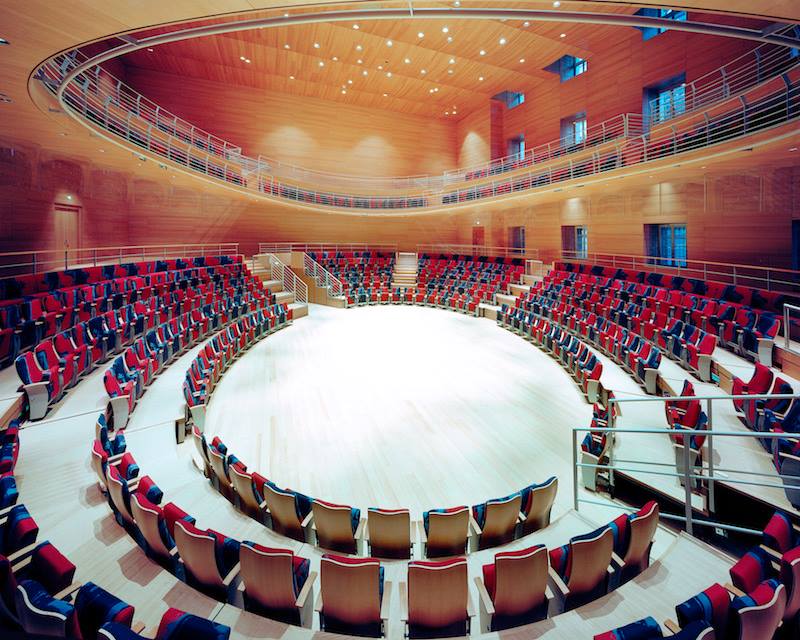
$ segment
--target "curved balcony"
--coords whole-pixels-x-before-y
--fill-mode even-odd
[[[295,166],[262,156],[244,156],[241,148],[187,122],[142,95],[96,64],[69,76],[91,60],[78,49],[45,61],[35,75],[51,93],[59,95],[68,113],[86,125],[180,167],[236,189],[312,207],[329,207],[359,211],[394,212],[439,208],[548,187],[571,180],[580,179],[716,145],[796,119],[800,113],[800,61],[787,47],[765,44],[685,86],[680,107],[667,112],[651,105],[651,115],[621,114],[589,128],[583,141],[561,139],[526,150],[525,154],[496,159],[488,163],[434,175],[394,177],[369,177],[327,173]]]

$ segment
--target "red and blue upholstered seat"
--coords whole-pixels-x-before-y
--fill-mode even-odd
[[[731,580],[734,586],[744,592],[748,592],[752,591],[762,582],[768,578],[771,571],[770,560],[768,553],[759,547],[754,547],[745,554],[730,570],[730,574]]]
[[[728,621],[731,604],[731,598],[729,593],[720,583],[715,583],[697,595],[676,606],[676,613],[679,625],[683,628],[694,622],[701,621],[711,625],[720,638],[725,638],[728,625]]]
[[[765,546],[782,554],[796,547],[800,541],[797,534],[794,529],[792,521],[788,515],[781,511],[776,511],[770,519],[764,529],[762,536],[762,542]]]
[[[331,554],[323,554],[320,570],[323,607],[320,613],[320,626],[323,631],[373,637],[381,637],[382,633],[380,612],[384,589],[384,568],[376,558],[365,558],[349,557]],[[370,580],[370,587],[374,587],[374,595],[370,594],[368,588],[362,592],[367,602],[356,601],[341,588],[352,580],[352,572],[361,573],[361,578],[368,576]]]
[[[190,515],[173,503],[169,502],[162,507],[162,511],[169,535],[173,540],[175,535],[175,523],[179,521],[186,522],[192,524],[196,523],[196,519]]]
[[[37,538],[39,529],[35,521],[23,504],[18,504],[11,508],[4,522],[0,524],[0,553],[7,556],[15,552],[24,547],[31,545]]]
[[[214,542],[214,558],[219,575],[223,577],[228,575],[239,561],[239,556],[240,542],[217,531],[209,528],[204,531],[195,526],[193,522],[183,519],[183,526],[186,531],[195,536],[203,536],[211,538]],[[190,572],[187,567],[187,576],[191,576]]]
[[[607,632],[595,635],[593,640],[653,640],[663,638],[663,634],[660,626],[656,620],[652,617],[648,617]]]
[[[518,495],[522,495],[522,491],[518,491],[501,498],[492,499],[472,507],[472,516],[478,524],[480,528],[484,528],[485,524],[486,511],[489,504],[498,503],[503,503],[513,499]]]
[[[62,382],[58,367],[43,369],[35,357],[34,352],[28,351],[16,357],[15,363],[16,369],[20,379],[26,385],[34,384],[42,382],[46,382],[48,397],[48,403],[54,402],[62,395]]]

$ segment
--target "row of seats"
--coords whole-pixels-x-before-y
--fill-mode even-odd
[[[187,261],[177,260],[111,265],[3,279],[3,293],[9,297],[0,303],[0,365],[4,366],[13,361],[21,350],[33,348],[45,338],[69,330],[83,338],[83,332],[73,330],[100,315],[111,312],[131,317],[139,322],[147,307],[156,309],[165,304],[183,301],[188,286],[217,281],[221,278],[236,279],[244,275],[244,265],[230,257],[222,256],[218,258],[195,258],[196,266],[190,266]]]
[[[682,640],[711,640],[715,638],[728,638],[732,640],[768,640],[772,638],[796,638],[800,633],[800,540],[797,527],[785,513],[776,512],[765,527],[760,545],[749,550],[730,570],[731,582],[724,585],[716,583],[699,594],[676,606],[677,623],[667,620],[664,625],[672,633],[670,637]],[[661,626],[655,619],[649,617],[620,628],[595,636],[595,640],[654,640],[664,637]]]
[[[395,263],[395,253],[368,251],[345,252],[337,251],[335,252],[309,252],[310,257],[341,281],[343,288],[343,294],[349,301],[354,299],[357,291],[369,290],[379,297],[381,293],[388,296]],[[375,302],[382,301],[376,298]]]
[[[259,282],[247,275],[229,277],[222,274],[207,273],[208,281],[180,280],[185,286],[170,296],[154,296],[135,308],[135,316],[112,310],[99,315],[39,343],[34,349],[18,356],[14,361],[28,401],[31,420],[45,416],[48,407],[58,401],[67,389],[75,385],[78,379],[114,353],[124,353],[124,357],[116,359],[112,368],[118,385],[107,375],[105,380],[108,390],[116,395],[124,395],[119,391],[133,378],[129,370],[150,359],[155,365],[146,370],[148,378],[156,368],[158,358],[163,362],[163,353],[184,339],[197,339],[199,333],[208,331],[209,327],[226,321],[229,315],[236,315],[253,300],[262,306],[275,298]]]
[[[427,198],[423,196],[400,196],[396,197],[384,196],[362,196],[321,192],[283,183],[273,180],[259,179],[259,190],[263,193],[309,204],[360,209],[401,209],[426,207],[429,203]]]
[[[388,558],[408,558],[412,556],[414,544],[412,529],[418,529],[423,556],[433,558],[464,554],[470,547],[482,549],[507,543],[516,538],[548,526],[558,486],[557,478],[552,477],[540,484],[533,484],[502,498],[490,500],[472,507],[462,506],[427,511],[422,514],[422,520],[413,527],[409,509],[368,508],[367,518],[361,518],[361,509],[327,502],[277,485],[257,472],[248,472],[246,467],[217,436],[209,444],[198,428],[193,431],[196,446],[204,467],[204,472],[216,489],[241,510],[263,523],[268,523],[274,531],[301,541],[315,543],[322,548],[355,555],[363,552],[366,545],[368,554]]]

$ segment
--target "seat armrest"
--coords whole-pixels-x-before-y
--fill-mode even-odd
[[[479,598],[479,602],[484,611],[489,615],[493,615],[495,611],[491,598],[481,578],[479,577],[473,578],[477,588]]]
[[[525,513],[520,511],[518,514],[518,523],[524,523],[527,518],[526,514]]]
[[[310,525],[314,526],[313,525],[313,513],[311,510],[306,517],[304,519],[301,524],[301,527],[305,529],[306,528]]]
[[[480,526],[471,514],[470,515],[469,520],[469,524],[472,529],[476,535],[480,536],[482,533],[481,527]]]
[[[68,586],[54,595],[53,597],[58,600],[63,600],[69,597],[81,588],[82,583],[74,582]],[[144,627],[144,625],[141,626]]]
[[[231,570],[228,575],[224,578],[223,583],[228,588],[239,573],[240,569],[240,563],[237,563]]]
[[[780,561],[781,557],[781,554],[773,549],[772,549],[761,543],[760,548],[769,555],[771,559]]]
[[[317,595],[314,605],[314,611],[320,614],[322,613],[323,607],[323,602],[321,590],[320,591]]]
[[[467,595],[467,616],[470,618],[474,617],[476,614],[475,606],[473,600],[471,591],[468,588]]]
[[[548,570],[548,574],[551,581],[554,587],[556,592],[556,596],[562,600],[568,596],[570,592],[568,588],[556,571],[551,567]]]
[[[425,531],[424,524],[425,523],[421,520],[417,522],[420,542],[423,544],[427,544],[427,537]]]
[[[363,527],[361,532],[362,538],[365,542],[369,542],[369,536],[368,521],[364,521]]]
[[[380,608],[380,617],[384,622],[388,621],[390,614],[391,592],[393,583],[387,580],[384,584],[384,588]]]
[[[680,626],[677,623],[670,619],[664,620],[664,625],[673,635],[677,635],[681,630]]]
[[[400,614],[400,620],[404,622],[408,622],[408,599],[407,582],[401,581],[399,584]]]
[[[366,518],[361,518],[354,534],[354,539],[357,540],[363,539],[363,533],[367,522]]]
[[[307,599],[313,591],[313,586],[317,578],[318,572],[310,571],[307,578],[297,597],[295,605],[298,609],[304,607]]]
[[[741,597],[746,595],[745,593],[730,583],[726,582],[724,585],[725,589],[735,597]]]
[[[16,564],[17,561],[22,559],[29,555],[39,546],[40,542],[34,542],[32,544],[22,548],[6,557],[10,564]]]
[[[132,624],[131,629],[133,632],[141,635],[144,632],[145,628],[145,624],[141,622],[136,622]]]
[[[616,568],[622,568],[625,564],[624,560],[618,556],[615,552],[612,551],[611,562]]]

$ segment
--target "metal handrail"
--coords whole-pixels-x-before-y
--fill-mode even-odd
[[[53,249],[8,252],[0,253],[0,277],[33,274],[47,271],[97,266],[105,264],[119,264],[132,260],[151,260],[184,257],[197,257],[219,255],[239,255],[239,243],[197,243],[191,244],[137,245]]]
[[[578,469],[591,468],[613,471],[625,471],[670,477],[682,478],[685,495],[685,518],[687,532],[691,534],[694,521],[692,513],[692,488],[696,480],[708,482],[708,511],[713,514],[715,510],[715,481],[723,481],[730,484],[776,488],[785,488],[790,485],[716,476],[716,472],[724,471],[763,476],[764,474],[739,470],[721,469],[715,465],[714,438],[722,437],[772,439],[793,437],[791,433],[778,432],[714,430],[713,402],[722,400],[727,401],[740,400],[747,401],[787,399],[798,401],[800,394],[715,394],[688,396],[608,397],[609,406],[630,403],[657,403],[662,404],[679,401],[704,401],[707,421],[704,429],[695,432],[706,437],[703,447],[709,452],[703,456],[704,466],[700,469],[708,473],[703,475],[693,473],[694,467],[690,460],[691,446],[683,446],[683,473],[635,469],[616,465],[613,441],[608,449],[608,462],[603,464],[578,463],[578,433],[607,433],[611,438],[620,433],[657,434],[674,435],[679,432],[685,435],[691,431],[678,431],[667,428],[621,428],[617,426],[617,412],[609,409],[609,427],[573,427],[572,432],[573,472],[573,501],[576,511],[581,500],[578,494]],[[666,466],[665,463],[636,462],[642,465]],[[785,479],[779,474],[775,474],[778,478]]]
[[[793,305],[788,303],[784,303],[783,313],[784,311],[784,322],[783,326],[784,336],[784,347],[786,351],[794,351],[791,347],[791,329],[792,325],[790,323],[790,311],[800,311],[800,306]]]
[[[282,282],[283,290],[293,293],[296,302],[301,303],[308,303],[308,288],[305,282],[297,276],[293,270],[279,259],[275,254],[269,253],[266,254],[271,270],[271,279]]]
[[[304,270],[306,274],[314,278],[318,286],[327,289],[330,297],[339,297],[343,295],[344,288],[342,282],[335,276],[312,258],[308,253],[303,253],[304,265]]]
[[[661,274],[701,279],[705,281],[716,281],[729,284],[754,287],[769,291],[800,291],[800,271],[775,267],[686,259],[663,258],[639,255],[624,254],[590,253],[582,255],[574,251],[561,251],[560,259],[564,261],[604,266],[633,271],[650,271]],[[684,265],[674,264],[679,261]]]
[[[479,256],[511,258],[529,259],[536,260],[539,254],[538,249],[529,249],[531,248],[518,249],[507,247],[490,246],[467,244],[429,243],[416,244],[416,251],[418,254],[423,253],[434,253]]]
[[[285,242],[281,243],[259,243],[259,253],[288,253],[293,251],[305,253],[310,252],[341,252],[372,251],[384,253],[396,253],[398,248],[397,243],[313,243],[291,242]]]

